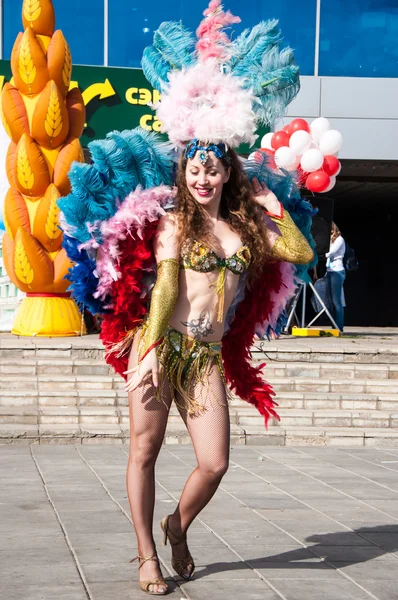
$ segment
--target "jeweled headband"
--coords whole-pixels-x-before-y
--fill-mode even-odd
[[[230,164],[230,157],[228,156],[226,144],[222,143],[216,144],[211,144],[207,146],[201,146],[199,139],[192,139],[187,145],[184,154],[185,158],[189,158],[190,159],[194,158],[195,154],[199,151],[199,155],[198,157],[201,164],[205,166],[208,160],[209,156],[209,152],[213,152],[216,158],[220,159],[224,158]]]

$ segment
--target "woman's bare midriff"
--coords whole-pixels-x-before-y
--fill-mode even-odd
[[[170,326],[183,333],[198,340],[212,342],[221,340],[224,334],[225,318],[235,295],[239,281],[239,275],[234,274],[227,269],[225,278],[223,323],[217,323],[218,303],[218,297],[216,293],[217,282],[220,271],[216,270],[209,273],[203,273],[187,269],[181,269],[179,280],[179,293],[176,305],[170,321]]]

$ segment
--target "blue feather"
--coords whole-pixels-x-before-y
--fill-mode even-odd
[[[141,65],[145,77],[156,90],[163,91],[167,85],[169,72],[173,70],[170,64],[154,46],[151,46],[144,49],[141,61]]]
[[[277,20],[270,20],[261,22],[251,29],[246,29],[236,38],[231,47],[232,57],[229,63],[230,69],[236,74],[245,73],[245,69],[251,69],[254,62],[261,63],[265,52],[269,51],[269,48],[281,42],[282,36]]]
[[[166,60],[171,64],[174,69],[181,69],[192,64],[196,41],[192,32],[188,30],[179,22],[163,22],[154,33],[154,45],[161,53]]]
[[[87,225],[109,218],[115,211],[115,200],[113,192],[106,178],[99,173],[94,166],[80,163],[73,163],[72,167],[69,173],[69,178],[71,182],[72,193],[58,201],[58,205],[64,216],[68,224],[74,228],[73,235],[81,242],[87,241],[93,235],[88,232]]]
[[[259,122],[272,125],[285,114],[287,107],[296,96],[300,90],[299,69],[295,64],[293,51],[289,48],[281,49],[282,38],[277,21],[271,20],[257,25],[251,31],[245,30],[232,45],[233,53],[229,66],[232,73],[243,78],[245,88],[252,90],[259,102],[253,106],[257,118]]]
[[[142,67],[145,76],[154,88],[162,90],[168,79],[168,75],[171,70],[180,70],[190,66],[196,61],[195,50],[195,38],[193,33],[183,27],[181,23],[173,22],[163,22],[155,32],[154,35],[153,46],[145,49],[142,61]]]
[[[63,245],[69,257],[76,263],[69,271],[67,278],[71,283],[68,289],[79,306],[88,308],[92,314],[104,314],[106,311],[102,302],[93,297],[97,287],[98,279],[94,276],[95,266],[95,261],[89,257],[85,250],[79,251],[78,249],[79,241],[65,235]]]
[[[172,185],[174,181],[174,170],[176,155],[172,143],[164,141],[157,135],[152,132],[148,132],[142,129],[137,129],[136,132],[140,138],[142,150],[142,155],[138,161],[140,181],[141,185],[146,189],[162,185]]]

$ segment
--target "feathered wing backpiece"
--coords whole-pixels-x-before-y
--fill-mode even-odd
[[[256,178],[260,183],[264,183],[277,197],[291,216],[295,224],[307,240],[314,252],[314,259],[309,265],[294,265],[293,276],[291,270],[285,269],[284,274],[286,281],[286,286],[282,285],[278,297],[275,301],[270,318],[260,321],[256,324],[255,333],[262,338],[266,336],[270,338],[279,337],[287,321],[285,310],[287,303],[293,296],[297,288],[298,283],[310,281],[308,272],[317,264],[317,256],[315,251],[316,245],[311,233],[312,218],[316,212],[308,201],[304,200],[301,196],[295,174],[284,170],[279,171],[269,168],[267,155],[262,153],[256,153],[254,158],[247,160],[244,165],[245,171],[250,181]]]
[[[109,133],[106,139],[89,144],[93,164],[75,164],[70,173],[72,193],[59,201],[66,248],[75,265],[68,276],[72,283],[71,290],[76,300],[103,318],[101,337],[107,351],[106,359],[122,376],[127,367],[126,342],[130,341],[135,326],[141,322],[147,313],[157,271],[151,243],[159,220],[174,198],[173,177],[174,147],[185,147],[188,141],[197,138],[203,143],[222,143],[234,149],[243,143],[254,144],[259,123],[270,123],[280,117],[299,90],[298,72],[291,49],[281,49],[281,35],[276,21],[269,21],[244,32],[232,43],[225,29],[241,20],[228,12],[224,12],[220,0],[211,0],[197,31],[197,38],[179,23],[163,22],[154,35],[153,46],[145,49],[142,64],[145,76],[163,95],[156,112],[171,142],[166,144],[155,135],[139,129]],[[263,333],[278,327],[278,317],[295,288],[294,266],[284,263],[272,263],[264,267],[263,276],[249,289],[243,290],[234,308],[235,317],[224,337],[222,350],[227,380],[232,390],[256,407],[268,422],[270,416],[277,418],[272,388],[261,379],[261,367],[253,367],[250,362],[250,349],[256,332]],[[288,173],[277,174],[268,169],[265,157],[262,162],[247,162],[246,169],[248,176],[264,182],[282,201],[302,231],[309,227],[310,209],[302,203],[293,179]]]
[[[231,389],[239,396],[254,405],[264,417],[267,427],[270,417],[279,418],[275,410],[276,404],[273,399],[274,393],[271,386],[261,377],[265,363],[255,368],[251,363],[250,351],[256,334],[260,337],[273,337],[279,334],[284,322],[283,314],[288,301],[293,297],[297,287],[297,282],[308,277],[308,269],[313,265],[294,265],[282,262],[273,262],[265,265],[262,274],[250,288],[246,288],[244,298],[238,306],[233,320],[223,340],[222,352],[227,381]],[[297,226],[305,236],[314,250],[315,244],[310,232],[313,212],[311,205],[302,199],[294,176],[287,172],[278,172],[267,167],[267,156],[256,153],[255,158],[246,161],[244,165],[245,171],[250,181],[255,178],[273,191],[288,211]]]
[[[266,427],[271,416],[280,419],[274,409],[277,405],[273,399],[275,394],[271,387],[262,377],[262,370],[265,364],[254,367],[251,363],[251,348],[253,344],[256,330],[260,325],[272,322],[280,312],[281,308],[292,295],[295,289],[293,264],[275,262],[266,265],[263,270],[262,276],[258,278],[250,289],[246,289],[245,297],[238,307],[233,321],[228,332],[223,338],[222,349],[222,354],[227,382],[233,392],[243,399],[254,405],[264,417]]]
[[[93,165],[74,163],[69,173],[72,190],[71,194],[59,200],[58,204],[63,216],[62,227],[64,231],[82,243],[95,239],[100,223],[112,217],[126,196],[140,184],[144,189],[162,184],[172,185],[174,157],[171,145],[160,140],[156,134],[147,132],[141,128],[136,129],[119,132],[115,131],[108,134],[105,140],[92,141],[89,145]]]
[[[139,128],[133,130],[109,133],[105,140],[92,142],[89,146],[93,164],[74,164],[70,173],[72,193],[59,200],[62,226],[66,234],[64,245],[69,256],[75,263],[68,276],[71,282],[70,290],[77,302],[92,312],[103,316],[101,337],[107,350],[120,340],[136,321],[141,319],[147,308],[152,283],[155,277],[155,265],[152,248],[152,238],[159,219],[174,195],[171,185],[173,181],[174,153],[170,144],[160,140],[159,136]],[[118,372],[125,370],[127,362],[112,355],[110,361]]]

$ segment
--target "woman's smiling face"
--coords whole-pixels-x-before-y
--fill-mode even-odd
[[[198,152],[193,159],[188,159],[186,167],[186,181],[188,189],[194,199],[204,207],[219,201],[221,197],[223,186],[228,180],[230,175],[230,169],[226,169],[220,159],[216,158],[213,152],[209,152],[208,159],[205,165],[200,162]]]

